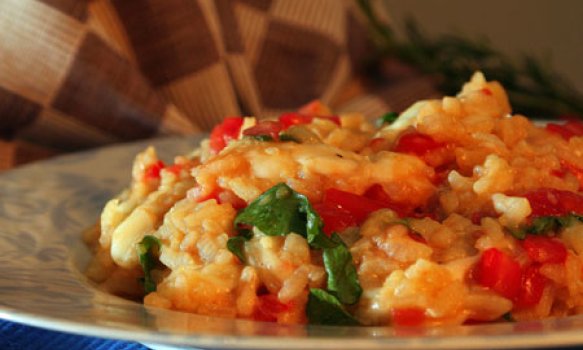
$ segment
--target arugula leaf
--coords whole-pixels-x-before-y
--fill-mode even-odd
[[[505,321],[508,322],[516,322],[516,321],[513,316],[511,312],[508,312],[504,314],[500,317]]]
[[[349,326],[360,325],[359,321],[349,314],[335,296],[321,289],[312,288],[310,291],[306,309],[307,316],[310,324],[331,325],[344,325]]]
[[[386,113],[377,119],[377,126],[380,127],[386,124],[391,124],[398,119],[399,115],[398,113],[394,112],[389,112],[387,113]]]
[[[157,255],[161,246],[161,242],[157,237],[150,235],[146,235],[137,246],[137,248],[140,264],[143,270],[144,274],[144,289],[147,294],[156,290],[156,285],[152,278],[151,274],[151,270],[156,266],[158,260],[156,255]]]
[[[244,247],[245,243],[248,239],[241,235],[233,237],[230,237],[227,242],[227,246],[228,250],[238,257],[241,262],[244,263],[246,262],[246,258],[244,254]]]
[[[537,235],[541,235],[556,231],[562,228],[570,226],[578,222],[583,222],[583,215],[573,213],[562,216],[543,216],[535,219],[527,226],[514,230],[510,231],[513,236],[518,239],[524,239],[527,234]]]
[[[297,143],[301,143],[301,140],[293,135],[283,132],[279,134],[279,137],[280,141],[288,141]]]
[[[338,235],[335,232],[330,239],[338,245],[332,248],[324,248],[323,253],[323,257],[325,269],[328,275],[327,284],[327,289],[338,298],[341,303],[351,305],[356,303],[362,294],[362,289],[359,283],[357,272],[353,262],[352,256],[347,247]]]
[[[311,297],[317,309],[326,308],[334,308],[336,313],[344,313],[345,317],[353,318],[343,309],[342,304],[355,304],[362,294],[362,290],[350,251],[339,235],[335,233],[330,237],[324,234],[322,228],[323,224],[321,219],[305,196],[296,192],[284,183],[280,183],[269,189],[238,214],[234,222],[235,226],[239,231],[241,235],[228,239],[227,248],[244,262],[244,242],[252,237],[252,233],[246,229],[252,225],[267,235],[274,236],[282,236],[294,232],[305,237],[310,247],[316,249],[322,249],[324,266],[328,276],[327,283],[329,292],[321,290]],[[320,322],[328,322],[326,318]],[[328,324],[336,324],[334,320]],[[308,307],[307,312],[311,312]]]
[[[254,140],[267,142],[270,141],[274,141],[273,137],[269,135],[264,134],[262,135],[245,135],[246,138],[254,139]]]
[[[286,235],[292,232],[299,234],[307,238],[308,243],[317,242],[321,242],[322,246],[329,246],[325,240],[319,238],[319,236],[323,236],[327,238],[322,232],[321,228],[323,224],[319,216],[314,210],[306,197],[292,190],[289,186],[284,183],[279,183],[271,188],[261,195],[247,207],[237,215],[234,222],[237,227],[244,225],[254,226],[267,235],[273,236]]]

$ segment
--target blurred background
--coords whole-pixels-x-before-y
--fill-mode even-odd
[[[583,115],[583,47],[583,27],[579,23],[583,10],[583,0],[516,0],[512,1],[410,0],[132,0],[0,0],[0,170],[64,153],[144,138],[207,132],[225,116],[254,115],[260,118],[276,116],[318,98],[338,113],[357,111],[372,119],[389,111],[400,112],[416,100],[455,94],[476,69],[483,71],[488,79],[500,81],[506,88],[515,112],[535,118],[579,117]]]
[[[577,0],[514,0],[510,1],[500,0],[478,1],[452,0],[431,1],[423,0],[384,0],[384,5],[394,21],[396,31],[402,35],[404,21],[411,16],[429,33],[436,35],[455,33],[470,37],[485,37],[494,46],[510,56],[516,58],[525,53],[530,53],[550,62],[557,72],[568,78],[579,91],[583,93],[583,27],[580,23],[583,12],[583,1]]]

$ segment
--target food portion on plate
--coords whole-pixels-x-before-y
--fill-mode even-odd
[[[107,203],[92,237],[88,237],[96,254],[86,273],[107,292],[144,301],[144,305],[213,316],[295,324],[424,326],[535,319],[583,313],[583,124],[575,120],[538,127],[522,115],[513,115],[505,91],[497,82],[488,82],[477,72],[456,97],[418,102],[399,115],[391,112],[371,123],[358,113],[335,115],[318,101],[273,119],[261,120],[251,117],[227,117],[192,154],[176,157],[174,164],[164,164],[150,147],[135,157],[130,187]]]

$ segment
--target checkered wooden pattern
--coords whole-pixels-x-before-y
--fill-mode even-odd
[[[370,52],[371,47],[353,2],[349,0],[31,0],[1,0],[0,5],[0,125],[0,169],[29,160],[32,154],[47,155],[42,147],[58,151],[70,151],[125,140],[144,138],[162,134],[185,134],[209,129],[226,115],[246,115],[269,116],[294,108],[316,98],[341,109],[361,109],[372,116],[388,110],[392,98],[401,101],[420,94],[402,93],[396,85],[384,90],[386,98],[372,95],[360,96],[347,102],[345,91],[362,61]]]

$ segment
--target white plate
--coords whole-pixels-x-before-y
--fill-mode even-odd
[[[233,349],[421,349],[517,348],[583,344],[583,317],[579,316],[538,322],[510,323],[425,329],[400,329],[372,327],[279,326],[275,324],[215,318],[151,308],[97,291],[81,273],[89,260],[89,253],[81,239],[82,231],[96,222],[104,202],[123,188],[129,180],[131,162],[135,154],[150,143],[157,147],[160,154],[168,160],[175,154],[186,153],[200,138],[184,139],[164,139],[105,148],[38,163],[0,174],[0,318],[50,329],[92,336],[133,340],[155,345],[165,349],[191,347]]]

